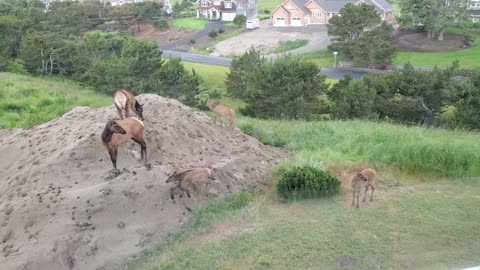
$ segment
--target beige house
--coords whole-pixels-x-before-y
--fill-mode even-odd
[[[394,17],[393,12],[393,7],[385,0],[286,0],[285,2],[272,11],[272,21],[274,26],[302,26],[312,24],[327,24],[330,18],[334,15],[339,13],[339,12],[346,4],[351,3],[357,5],[364,3],[374,5],[382,20],[388,21],[392,21]]]

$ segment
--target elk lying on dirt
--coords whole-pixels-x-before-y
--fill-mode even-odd
[[[114,103],[117,110],[117,112],[120,116],[121,119],[124,119],[123,114],[124,111],[125,113],[125,118],[129,118],[129,110],[131,110],[142,120],[144,120],[143,115],[143,108],[142,106],[135,98],[131,93],[124,89],[121,89],[116,92],[114,96]]]
[[[350,179],[352,187],[352,206],[354,206],[356,197],[356,207],[359,208],[359,197],[361,192],[361,188],[365,185],[365,191],[363,199],[363,202],[365,202],[367,193],[369,186],[372,190],[370,200],[371,202],[373,199],[373,194],[375,189],[376,181],[376,173],[372,168],[367,168],[358,173],[353,174]]]
[[[181,196],[186,192],[188,197],[191,197],[189,188],[193,185],[198,185],[203,183],[206,184],[207,191],[209,184],[215,180],[215,178],[213,170],[209,168],[195,168],[179,173],[175,172],[168,177],[165,183],[175,182],[176,186],[170,189],[170,196],[173,201],[174,197],[174,193],[177,189],[181,191]]]
[[[215,102],[211,100],[208,100],[206,104],[209,109],[215,113],[214,119],[214,123],[216,123],[217,115],[220,119],[220,124],[221,122],[222,117],[228,120],[229,122],[229,126],[231,126],[234,124],[233,121],[233,117],[235,113],[234,110],[228,107],[223,105],[219,105],[215,104]]]
[[[102,141],[110,155],[111,160],[115,171],[118,171],[116,164],[116,159],[118,152],[118,146],[132,139],[141,146],[141,159],[147,160],[147,155],[146,144],[144,140],[144,126],[143,122],[136,118],[131,117],[121,120],[112,120],[108,121],[102,133],[101,137]]]

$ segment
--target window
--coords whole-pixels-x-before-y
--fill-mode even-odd
[[[322,13],[320,12],[319,12],[315,15],[319,18],[321,18],[322,17]]]
[[[286,19],[283,17],[277,17],[276,20],[279,21],[283,21]]]
[[[232,8],[232,2],[230,1],[225,1],[224,3],[224,7],[227,8]]]
[[[475,22],[480,22],[480,17],[472,17],[472,22],[477,23]]]
[[[472,0],[470,4],[470,7],[475,8],[480,8],[480,0]]]
[[[294,17],[291,19],[295,21],[295,20],[299,20],[298,21],[302,19],[299,17]]]
[[[208,7],[209,6],[209,2],[204,0],[202,1],[201,2],[201,6],[204,7]]]

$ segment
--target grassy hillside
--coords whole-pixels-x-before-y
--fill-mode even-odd
[[[91,90],[71,81],[59,79],[45,79],[0,72],[0,128],[29,127],[49,121],[65,113],[78,106],[85,106],[100,107],[112,103],[112,98],[102,95],[96,93]]]

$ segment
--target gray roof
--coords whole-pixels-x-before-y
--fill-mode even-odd
[[[314,0],[321,8],[325,10],[325,12],[329,12],[338,13],[346,4],[351,3],[353,4],[359,1],[357,0]]]
[[[310,1],[311,0],[291,0],[295,5],[305,13],[308,14],[312,12],[306,7],[305,8],[306,3]]]

